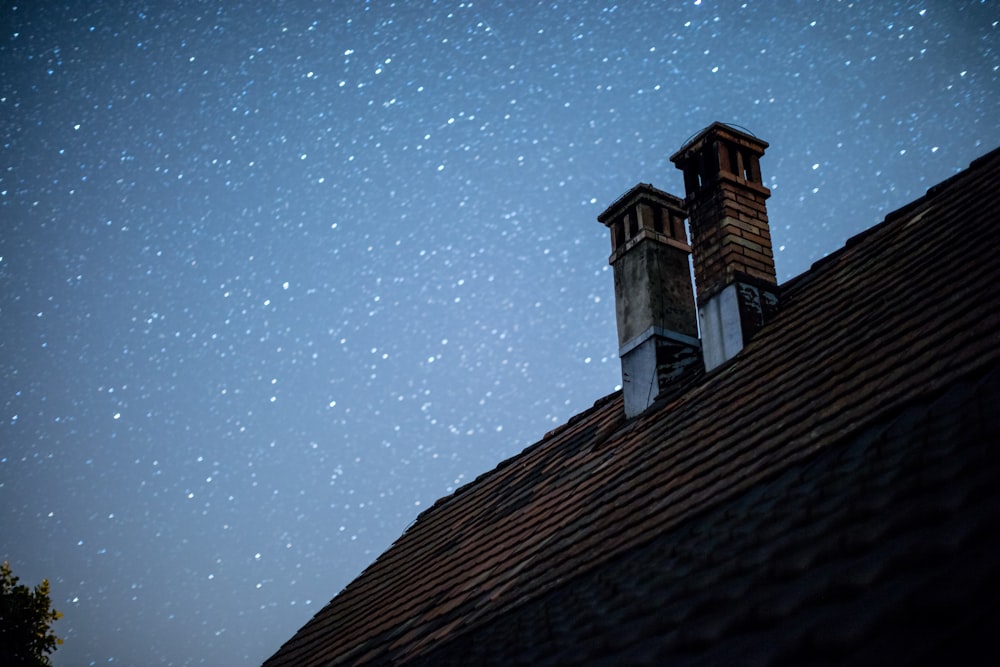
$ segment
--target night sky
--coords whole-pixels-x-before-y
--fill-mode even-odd
[[[607,232],[595,216],[639,180],[683,195],[681,175],[667,159],[690,136],[716,119],[741,125],[771,144],[762,162],[779,278],[783,282],[1000,143],[1000,3],[994,2],[460,2],[37,2],[0,9],[0,555],[27,584],[50,578],[63,647],[54,654],[55,665],[239,665],[260,663],[286,640],[438,498],[484,473],[617,387],[620,380]]]

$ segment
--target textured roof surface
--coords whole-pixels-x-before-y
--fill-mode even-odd
[[[936,663],[974,649],[986,629],[1000,627],[998,548],[1000,523],[1000,155],[997,149],[781,287],[781,311],[735,359],[708,375],[698,374],[678,397],[625,421],[620,394],[613,394],[517,455],[425,511],[397,542],[284,645],[266,665],[322,665],[362,663],[657,664],[670,657],[679,664],[876,661]]]

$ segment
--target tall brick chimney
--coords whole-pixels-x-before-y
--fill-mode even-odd
[[[624,194],[597,218],[611,231],[612,252],[608,262],[613,266],[619,348],[622,370],[622,382],[626,416],[631,417],[644,411],[658,397],[669,391],[671,384],[687,366],[699,360],[699,347],[696,312],[691,284],[689,259],[690,251],[684,225],[685,213],[681,199],[641,182]]]
[[[762,183],[759,160],[769,144],[730,126],[716,122],[700,132],[669,159],[683,171],[686,195],[685,202],[691,229],[698,310],[701,325],[702,348],[706,370],[712,370],[738,353],[776,310],[778,299],[776,276],[765,202],[771,193]]]

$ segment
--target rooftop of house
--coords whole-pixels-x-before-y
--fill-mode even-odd
[[[781,307],[736,356],[710,372],[692,369],[683,387],[632,419],[625,418],[621,391],[610,395],[515,456],[427,509],[395,543],[265,663],[268,667],[347,664],[659,664],[668,657],[682,664],[871,661],[891,655],[895,664],[959,657],[982,642],[983,628],[998,627],[1000,489],[1000,368],[1000,148],[885,219],[780,287]]]

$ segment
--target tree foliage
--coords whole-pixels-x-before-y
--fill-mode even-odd
[[[63,615],[51,607],[48,581],[44,580],[32,589],[24,585],[18,585],[18,577],[13,575],[8,562],[4,562],[0,567],[0,663],[12,667],[26,667],[51,666],[49,655],[62,643],[51,628],[51,624]]]

